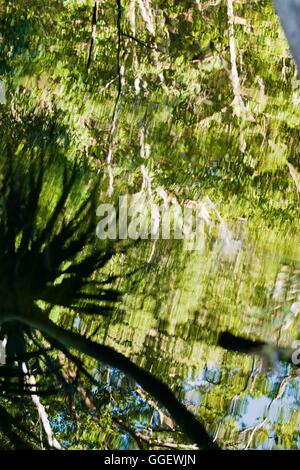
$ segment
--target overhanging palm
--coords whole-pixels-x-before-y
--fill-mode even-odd
[[[70,312],[75,310],[78,314],[103,315],[109,314],[120,299],[120,293],[109,285],[109,279],[99,279],[101,270],[114,254],[115,250],[111,245],[95,241],[95,218],[99,181],[93,177],[92,182],[87,182],[88,190],[75,211],[69,212],[69,199],[76,196],[76,189],[85,172],[74,166],[70,169],[47,157],[40,158],[36,157],[23,162],[7,154],[2,163],[2,177],[1,196],[2,208],[0,228],[1,255],[0,260],[2,270],[0,288],[2,303],[0,318],[2,333],[7,335],[8,353],[8,365],[16,371],[10,375],[21,376],[22,355],[26,355],[24,335],[28,338],[36,330],[40,331],[50,344],[63,350],[73,349],[118,369],[130,376],[163,405],[190,439],[203,448],[212,448],[216,447],[200,423],[175,397],[169,388],[150,374],[110,347],[98,344],[53,322],[51,318],[52,309],[58,306]],[[59,189],[57,194],[46,195],[50,172],[56,175]]]

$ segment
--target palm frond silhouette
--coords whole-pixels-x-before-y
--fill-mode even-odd
[[[217,447],[200,422],[177,399],[168,387],[152,375],[135,364],[125,356],[106,345],[99,344],[52,321],[50,315],[53,308],[58,306],[70,312],[75,311],[82,314],[108,315],[120,299],[120,292],[109,285],[108,281],[99,277],[105,265],[114,255],[117,244],[113,246],[95,239],[95,217],[99,186],[97,177],[90,178],[90,173],[76,166],[70,167],[63,165],[56,159],[43,155],[28,157],[22,161],[7,151],[1,158],[0,225],[1,265],[0,292],[0,313],[1,335],[7,337],[7,365],[3,375],[8,390],[25,395],[32,393],[26,382],[9,382],[12,377],[19,379],[28,374],[28,368],[23,366],[26,355],[26,343],[36,331],[40,332],[52,347],[65,352],[71,349],[114,367],[132,378],[165,407],[173,418],[191,440],[203,448],[213,448]],[[72,355],[72,360],[78,364],[78,359]],[[78,194],[85,187],[84,195]]]
[[[22,162],[7,151],[1,162],[1,181],[0,254],[1,270],[0,293],[2,305],[0,315],[2,325],[1,336],[7,336],[6,352],[8,365],[15,363],[18,358],[24,354],[26,348],[24,334],[29,331],[23,321],[26,316],[30,317],[33,311],[37,309],[36,302],[42,300],[49,315],[53,306],[60,306],[78,313],[106,315],[112,311],[113,305],[120,297],[119,292],[111,288],[106,288],[105,283],[99,285],[91,276],[95,270],[102,267],[113,255],[112,247],[95,244],[95,214],[99,185],[94,181],[88,182],[86,194],[78,204],[75,210],[71,211],[69,199],[82,178],[83,171],[78,168],[64,165],[50,157],[35,156]],[[50,174],[54,174],[57,181],[50,189],[49,204],[53,204],[48,214],[42,210],[47,198],[45,187],[49,181]],[[22,375],[20,367],[15,367],[15,375]]]

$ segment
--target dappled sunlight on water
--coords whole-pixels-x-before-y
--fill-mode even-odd
[[[205,422],[212,436],[229,448],[283,448],[297,445],[297,435],[300,424],[299,395],[299,380],[296,367],[276,360],[276,354],[265,360],[261,355],[243,354],[226,351],[217,345],[219,333],[229,331],[235,335],[282,346],[290,346],[300,330],[298,311],[300,288],[300,271],[299,240],[297,236],[283,237],[280,233],[267,229],[262,233],[244,223],[233,226],[231,238],[237,248],[228,255],[228,249],[223,250],[224,242],[224,228],[216,230],[214,234],[208,234],[202,251],[185,251],[173,242],[159,242],[151,265],[146,264],[140,273],[124,287],[127,291],[126,302],[126,321],[119,324],[117,315],[107,323],[106,341],[128,355],[135,361],[171,385],[174,390],[184,403]],[[136,249],[132,256],[147,259],[147,245],[140,250]],[[138,278],[139,288],[130,294],[130,282],[134,285]]]

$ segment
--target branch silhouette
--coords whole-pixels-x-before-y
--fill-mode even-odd
[[[57,168],[57,162],[51,158],[32,158],[24,164],[10,155],[2,166],[5,176],[1,191],[5,202],[0,224],[0,237],[3,249],[0,256],[1,268],[0,295],[3,300],[0,312],[0,324],[8,336],[8,344],[10,345],[9,364],[13,369],[15,362],[20,363],[19,357],[26,355],[26,340],[33,330],[38,330],[45,336],[52,347],[78,351],[121,371],[134,380],[168,410],[171,416],[193,443],[204,449],[216,449],[217,447],[203,426],[197,419],[175,396],[168,386],[120,353],[108,346],[94,342],[87,338],[62,327],[51,321],[49,317],[53,307],[61,306],[72,315],[74,310],[81,314],[106,316],[119,303],[121,296],[120,292],[110,286],[109,280],[94,278],[101,275],[102,269],[120,248],[117,243],[113,246],[97,241],[95,245],[96,207],[98,202],[99,178],[95,178],[89,185],[90,191],[75,210],[69,211],[72,204],[71,196],[80,185],[85,172],[74,166]],[[51,202],[52,210],[47,211],[42,220],[40,213],[43,196],[49,177],[57,173],[56,197]],[[13,392],[27,394],[31,392],[25,387],[8,384],[7,389]],[[37,300],[45,304],[45,308],[37,304]],[[15,340],[17,330],[20,347]]]

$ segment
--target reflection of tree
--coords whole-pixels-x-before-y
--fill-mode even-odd
[[[228,332],[222,332],[219,337],[219,345],[225,349],[235,352],[246,354],[255,354],[261,357],[266,368],[274,366],[278,360],[292,363],[292,348],[287,348],[279,347],[276,345],[268,344],[267,342],[259,341],[255,341],[241,337],[235,336]]]
[[[292,362],[292,349],[279,347],[265,342],[255,341],[232,335],[231,333],[226,332],[219,335],[219,345],[230,351],[244,354],[255,355],[261,358],[262,368],[265,370],[278,366],[278,361],[282,361],[286,363],[287,367],[287,371],[278,384],[276,392],[270,397],[269,402],[265,410],[261,419],[256,425],[245,428],[240,432],[240,436],[246,441],[243,449],[255,448],[253,442],[258,432],[271,427],[270,413],[272,408],[275,403],[282,399],[288,385],[295,380],[297,371]],[[246,386],[243,391],[249,390],[248,385],[254,371],[255,360],[253,357],[252,368],[246,382]],[[281,420],[279,418],[279,428]]]
[[[69,202],[78,201],[78,190],[82,190],[82,171],[74,167],[70,169],[60,167],[53,159],[44,157],[43,162],[37,157],[21,162],[10,155],[2,160],[3,181],[1,191],[2,208],[1,221],[1,298],[2,302],[1,315],[2,334],[6,335],[8,347],[6,374],[3,385],[7,393],[32,394],[41,419],[42,408],[38,397],[41,393],[41,380],[36,380],[26,354],[36,355],[32,348],[32,338],[38,330],[42,338],[42,354],[48,362],[47,368],[61,380],[60,391],[67,387],[68,382],[55,363],[49,363],[49,354],[44,351],[46,339],[48,347],[67,353],[70,349],[84,356],[89,356],[123,372],[134,380],[168,410],[171,416],[191,440],[201,447],[215,447],[202,425],[175,397],[169,388],[153,376],[110,347],[92,341],[86,337],[63,326],[63,322],[56,323],[50,319],[58,308],[64,318],[70,321],[72,312],[76,311],[78,315],[107,315],[113,309],[121,294],[109,285],[109,279],[100,279],[101,270],[114,255],[114,249],[110,246],[95,246],[94,239],[97,181],[89,182],[85,195],[81,195],[76,208]],[[4,416],[2,428],[5,433],[13,434],[8,425],[10,418]],[[59,183],[50,188],[52,174]],[[49,425],[44,414],[44,429]]]
[[[250,448],[256,433],[261,429],[268,423],[270,419],[269,417],[270,411],[272,406],[276,401],[281,399],[285,391],[288,384],[291,380],[294,380],[294,377],[290,376],[286,377],[284,377],[279,385],[278,390],[276,394],[270,401],[266,409],[264,414],[266,415],[265,418],[261,421],[255,426],[243,430],[242,433],[245,434],[249,433],[250,434],[246,444],[245,449],[246,450]]]
[[[87,280],[93,279],[88,270],[97,270],[93,281],[81,286],[81,274],[68,271],[53,279],[49,273],[61,243],[50,238],[65,232],[65,239],[80,240],[80,230],[68,236],[62,214],[70,221],[88,198],[74,193],[58,215],[57,226],[50,229],[39,247],[24,243],[25,237],[17,237],[16,244],[25,252],[2,270],[15,274],[7,278],[0,297],[9,303],[18,302],[13,285],[16,276],[24,280],[19,301],[38,307],[36,321],[52,320],[56,325],[102,344],[108,342],[145,369],[171,381],[173,388],[210,358],[222,371],[219,384],[211,383],[198,410],[200,419],[225,447],[237,435],[233,420],[228,424],[225,417],[233,397],[245,393],[264,393],[269,381],[250,366],[247,355],[228,354],[214,345],[220,329],[251,338],[259,337],[276,344],[273,333],[276,326],[281,345],[287,343],[297,329],[298,293],[290,306],[291,297],[287,288],[293,264],[286,270],[278,258],[285,254],[294,258],[299,255],[291,246],[286,229],[299,234],[298,202],[299,86],[295,79],[295,68],[278,26],[272,2],[197,1],[159,2],[148,0],[114,1],[74,1],[8,0],[0,5],[1,25],[1,43],[0,72],[6,77],[7,103],[1,106],[2,136],[9,136],[9,147],[20,156],[17,164],[25,164],[26,149],[51,151],[69,161],[78,156],[100,171],[107,165],[112,189],[135,193],[140,190],[156,199],[161,194],[194,204],[209,196],[233,231],[234,237],[209,232],[200,257],[190,252],[184,261],[180,249],[173,250],[157,241],[146,255],[150,275],[139,269],[140,278],[124,277],[115,283],[126,294],[127,310],[135,313],[125,318],[121,310],[115,313],[117,294],[101,278],[105,270],[87,267]],[[152,417],[162,413],[172,422],[163,406],[143,390],[144,401],[131,382],[112,393],[95,379],[93,368],[97,362],[86,354],[68,350],[58,341],[17,320],[5,323],[0,334],[8,336],[9,363],[0,369],[2,424],[17,447],[40,447],[40,440],[28,424],[37,419],[38,404],[35,395],[40,398],[59,442],[71,441],[74,446],[120,448],[120,435],[131,436],[130,446],[184,441],[184,437],[166,426],[165,418],[150,425]],[[32,223],[36,235],[60,198],[57,189],[63,186],[63,172],[58,177],[54,166],[45,162],[43,171],[53,194],[42,191],[39,223]],[[129,271],[144,259],[145,244],[139,244],[125,256]],[[232,219],[240,216],[246,229],[241,250],[237,250],[240,236]],[[64,262],[62,268],[67,270],[88,256],[89,249]],[[110,403],[125,404],[132,403],[124,412],[111,416]],[[99,254],[91,243],[92,260],[104,259],[109,246]],[[87,399],[93,400],[102,419],[94,419]],[[20,197],[15,207],[23,207],[11,219],[27,213]],[[38,166],[31,172],[35,188],[39,173]],[[140,413],[144,416],[143,428],[135,429]],[[35,377],[38,392],[33,393],[29,378]],[[0,212],[5,206],[7,184],[0,202]],[[10,443],[0,434],[1,447],[8,448]],[[273,225],[280,227],[278,242],[274,238]],[[111,265],[119,272],[119,259],[117,255]],[[65,246],[57,258],[62,260],[67,255]],[[110,307],[114,314],[112,318],[103,319]],[[49,447],[45,428],[42,446]],[[31,272],[48,273],[42,280]],[[127,432],[120,422],[128,423],[129,414],[131,418]],[[12,398],[18,393],[21,397],[16,406]],[[69,170],[64,183],[66,187],[72,175]],[[296,272],[295,290],[299,289],[299,276]],[[60,411],[65,424],[57,425]],[[272,299],[273,277],[278,275]],[[76,169],[73,188],[78,186]],[[28,193],[17,187],[15,194]],[[24,378],[24,362],[29,371]],[[86,425],[89,437],[81,430]],[[54,173],[58,184],[52,185]],[[86,243],[83,229],[81,243]],[[91,24],[92,5],[95,13]]]

